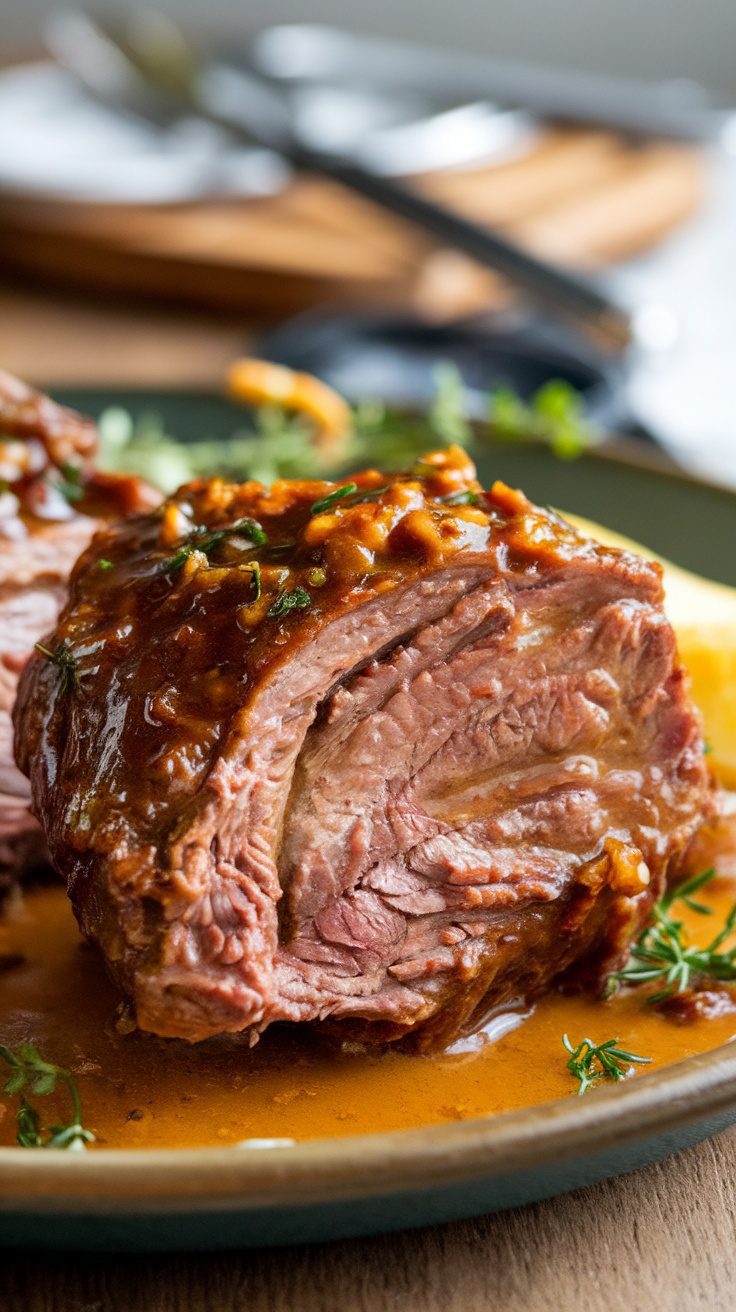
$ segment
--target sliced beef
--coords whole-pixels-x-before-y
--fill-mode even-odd
[[[73,564],[100,524],[117,515],[152,504],[151,496],[137,480],[96,474],[91,464],[96,446],[96,429],[90,421],[31,389],[7,373],[0,371],[0,875],[45,860],[45,846],[41,831],[29,813],[29,785],[13,761],[11,713],[17,678],[35,642],[53,627],[66,596],[67,581]]]
[[[57,661],[34,654],[22,678],[16,717],[18,760],[32,778],[34,804],[85,934],[98,942],[145,1030],[196,1040],[224,1031],[257,1034],[275,1020],[341,1022],[342,1032],[376,1040],[440,1044],[491,1004],[540,993],[564,971],[594,985],[617,963],[711,805],[700,730],[663,608],[659,566],[598,545],[500,483],[484,494],[464,453],[452,448],[429,456],[406,476],[360,473],[346,486],[282,481],[267,491],[257,484],[196,483],[181,489],[160,514],[136,517],[100,533],[73,572],[71,598],[49,643]]]

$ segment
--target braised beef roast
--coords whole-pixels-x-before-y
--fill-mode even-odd
[[[194,1040],[225,1031],[257,1034],[274,1021],[341,1020],[343,1033],[378,1041],[442,1042],[490,1006],[539,993],[564,971],[593,983],[614,967],[683,853],[710,803],[700,730],[663,608],[659,567],[633,555],[599,546],[501,483],[484,493],[465,454],[454,448],[430,455],[404,476],[364,472],[345,485],[282,481],[270,488],[200,481],[181,488],[160,513],[137,516],[100,532],[73,572],[71,597],[54,632],[24,670],[16,713],[17,760],[32,779],[34,806],[85,933],[98,942],[145,1030]]]
[[[152,496],[138,480],[95,473],[92,465],[97,443],[96,426],[73,411],[61,406],[0,370],[0,875],[42,860],[44,851],[43,835],[27,809],[31,790],[13,761],[11,713],[18,675],[35,641],[52,627],[66,598],[66,584],[72,566],[101,521],[152,505]]]

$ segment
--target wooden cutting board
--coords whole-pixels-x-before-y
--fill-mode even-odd
[[[278,317],[318,302],[402,305],[440,319],[505,302],[509,293],[500,279],[371,204],[322,179],[303,174],[278,197],[160,207],[133,207],[0,199],[0,268],[50,284],[73,285],[118,295],[146,297]],[[663,142],[635,143],[602,131],[549,129],[542,132],[526,154],[494,165],[415,178],[414,185],[466,215],[510,234],[532,250],[571,266],[596,267],[634,255],[660,239],[696,209],[704,191],[704,160],[693,147]]]

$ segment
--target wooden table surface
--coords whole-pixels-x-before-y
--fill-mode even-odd
[[[734,1130],[648,1169],[524,1209],[400,1235],[244,1254],[99,1257],[76,1255],[3,1254],[0,1260],[0,1312],[385,1312],[640,1312],[719,1312],[734,1308],[736,1281],[736,1134]],[[253,341],[252,327],[238,320],[187,319],[181,310],[142,313],[124,305],[100,305],[0,284],[0,363],[34,381],[216,385],[226,361]]]

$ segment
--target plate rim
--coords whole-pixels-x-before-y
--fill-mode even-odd
[[[305,1206],[325,1201],[344,1202],[446,1187],[559,1165],[650,1138],[672,1136],[683,1128],[733,1113],[736,1120],[736,1037],[728,1043],[618,1085],[600,1087],[582,1100],[574,1094],[538,1106],[457,1122],[364,1135],[322,1138],[258,1150],[235,1145],[184,1149],[97,1149],[87,1153],[29,1153],[18,1147],[0,1148],[0,1214],[31,1209],[98,1215],[101,1201],[113,1213],[201,1208],[225,1210]]]

